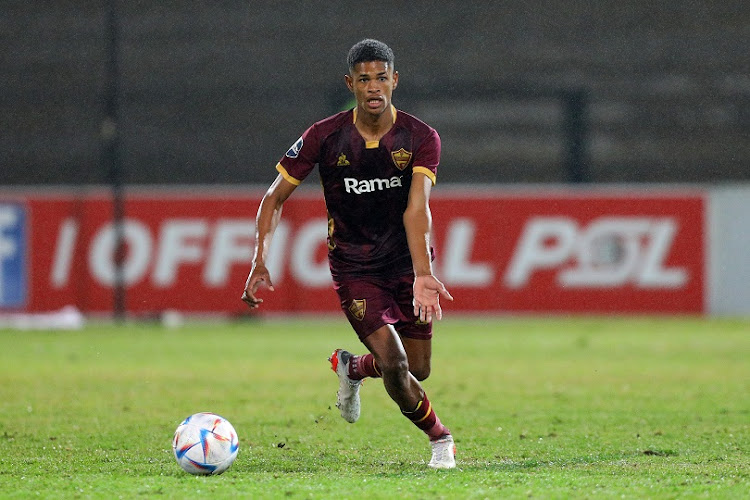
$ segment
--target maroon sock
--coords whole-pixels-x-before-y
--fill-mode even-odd
[[[377,367],[374,357],[371,353],[359,356],[352,356],[349,365],[349,370],[348,374],[351,379],[358,380],[368,377],[373,378],[378,378],[382,376]]]
[[[432,440],[436,440],[445,435],[450,434],[449,429],[443,425],[433,409],[430,402],[425,394],[415,410],[411,412],[401,411],[408,418]]]

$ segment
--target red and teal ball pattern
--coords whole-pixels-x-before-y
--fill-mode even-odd
[[[187,417],[176,429],[173,440],[173,451],[177,462],[186,472],[197,475],[215,475],[220,474],[228,469],[237,457],[239,446],[238,436],[232,424],[224,418],[216,414],[208,412],[200,412]]]

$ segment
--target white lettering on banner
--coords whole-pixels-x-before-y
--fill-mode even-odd
[[[688,274],[684,268],[665,268],[665,262],[677,231],[677,224],[673,218],[645,217],[603,217],[593,221],[586,227],[579,227],[575,220],[562,217],[539,217],[528,220],[504,278],[505,284],[510,288],[520,288],[526,285],[536,270],[560,268],[573,259],[577,266],[559,270],[557,275],[559,284],[568,287],[614,287],[631,283],[641,288],[679,288],[687,282]]]
[[[326,245],[328,226],[327,220],[322,218],[308,221],[300,228],[292,250],[292,271],[296,279],[308,287],[320,287],[330,285],[331,279],[329,264],[327,258],[315,263],[316,248],[320,245]]]
[[[455,286],[484,287],[490,284],[494,278],[493,268],[487,263],[471,263],[470,259],[473,248],[476,226],[473,220],[466,218],[456,218],[450,222],[447,231],[441,277],[448,284]]]
[[[147,270],[150,262],[153,244],[149,229],[139,221],[126,218],[123,222],[123,233],[124,243],[129,248],[123,263],[123,281],[127,286],[140,280]],[[116,239],[114,224],[110,223],[104,226],[93,239],[89,253],[89,267],[93,276],[103,285],[110,286],[114,285],[116,272],[114,259]]]
[[[78,224],[74,218],[66,218],[60,226],[56,245],[51,277],[52,287],[59,288],[65,286],[69,279],[70,273],[78,231]]]
[[[254,221],[250,219],[220,219],[217,223],[213,235],[206,265],[203,275],[204,281],[209,286],[217,287],[227,282],[229,272],[233,264],[244,263],[249,265],[252,259],[254,246],[254,239],[252,235],[254,231]]]
[[[520,288],[526,284],[534,270],[553,268],[564,262],[572,251],[577,231],[577,225],[575,221],[567,218],[530,218],[526,225],[520,241],[514,253],[504,280],[508,288]]]
[[[134,218],[123,221],[124,244],[127,249],[123,263],[123,277],[126,285],[132,285],[144,279],[148,271],[152,270],[151,281],[157,288],[168,288],[176,283],[180,266],[184,264],[203,264],[203,282],[210,287],[224,287],[230,278],[229,274],[233,265],[245,263],[249,267],[252,261],[254,245],[254,219],[219,219],[212,230],[209,221],[202,219],[168,219],[163,222],[157,235],[153,235],[149,227]],[[89,269],[94,280],[103,286],[113,286],[115,279],[115,233],[113,223],[108,223],[95,232],[87,248]],[[78,222],[72,217],[62,221],[59,227],[50,276],[51,285],[59,289],[68,285],[79,232]],[[317,274],[323,271],[322,266],[312,266],[312,257],[304,257],[305,251],[315,252],[314,242],[321,239],[324,246],[328,222],[324,219],[318,219],[304,226],[294,245],[300,268],[304,268],[303,277],[308,282],[319,282]],[[274,284],[283,280],[286,248],[289,248],[290,226],[282,221],[278,226],[273,237],[272,250],[267,258],[267,266]],[[319,238],[315,238],[315,232],[325,226]]]
[[[651,238],[649,251],[644,256],[641,271],[639,275],[639,284],[645,288],[680,288],[688,282],[688,272],[683,268],[675,268],[665,269],[663,265],[671,249],[677,230],[677,225],[673,219],[662,219],[654,222],[651,228]]]
[[[208,231],[208,226],[206,221],[202,219],[173,219],[164,222],[160,232],[159,250],[153,276],[154,284],[161,287],[167,287],[174,284],[179,266],[183,263],[197,263],[202,261],[204,255],[203,250],[203,243]]]

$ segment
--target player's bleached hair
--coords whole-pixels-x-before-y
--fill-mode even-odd
[[[372,39],[364,39],[351,47],[347,57],[347,62],[350,72],[358,64],[363,62],[380,61],[386,62],[391,67],[393,67],[395,58],[393,51],[388,45],[380,41]]]

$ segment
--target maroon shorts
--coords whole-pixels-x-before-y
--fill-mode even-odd
[[[339,295],[341,307],[360,340],[387,324],[393,325],[397,332],[403,337],[428,340],[432,338],[432,324],[420,321],[413,313],[413,274],[396,277],[380,277],[334,278],[334,288]]]

